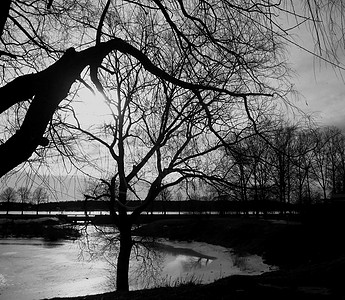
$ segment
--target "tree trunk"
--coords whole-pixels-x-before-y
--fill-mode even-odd
[[[130,256],[132,247],[131,224],[126,224],[121,226],[119,229],[120,233],[120,250],[117,262],[117,277],[116,281],[117,291],[129,291],[129,268]]]
[[[343,179],[342,177],[343,181],[342,179],[343,183],[343,187],[341,188],[343,188],[342,192],[345,192],[345,166],[344,168],[345,165],[343,160],[342,164],[343,168],[342,170],[343,174]]]

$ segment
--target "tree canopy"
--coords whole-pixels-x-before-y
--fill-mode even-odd
[[[48,0],[7,0],[0,3],[0,111],[1,115],[0,178],[26,161],[44,161],[56,152],[67,158],[81,171],[91,168],[100,173],[102,197],[110,198],[109,209],[120,232],[117,288],[128,291],[128,269],[129,257],[133,243],[130,232],[134,220],[162,191],[190,178],[202,178],[206,180],[223,180],[214,172],[225,148],[236,148],[240,141],[258,133],[267,142],[265,135],[280,117],[285,105],[289,106],[289,93],[292,89],[289,80],[290,73],[286,50],[287,44],[293,44],[305,49],[303,45],[296,43],[293,36],[298,28],[307,27],[315,42],[315,56],[337,66],[340,52],[344,50],[343,19],[344,4],[339,1],[314,0],[296,1],[290,0],[278,1],[254,0],[249,1],[203,0],[182,1],[137,0]],[[99,124],[88,124],[81,122],[76,103],[89,100],[78,98],[86,88],[99,96],[109,111]],[[130,213],[126,205],[127,197],[130,192],[143,202]],[[139,182],[149,184],[144,196],[139,196],[136,186]],[[88,199],[99,195],[86,195]]]
[[[343,43],[341,16],[343,4],[337,2],[316,0],[296,4],[295,1],[280,1],[271,3],[266,1],[182,1],[67,1],[30,1],[9,0],[1,2],[0,28],[0,59],[3,67],[1,71],[0,110],[8,124],[3,125],[0,149],[1,157],[12,157],[1,162],[1,176],[28,159],[35,151],[53,141],[55,146],[60,145],[60,149],[67,148],[59,140],[57,127],[65,117],[65,113],[73,114],[70,104],[81,85],[95,89],[109,97],[109,89],[105,79],[111,77],[117,67],[114,63],[114,53],[122,53],[139,64],[153,77],[201,96],[206,105],[205,94],[212,94],[231,102],[236,100],[251,122],[257,119],[252,115],[259,104],[284,96],[289,89],[287,78],[288,69],[284,57],[284,43],[293,42],[292,29],[297,26],[309,26],[318,46],[316,54],[335,62]]]

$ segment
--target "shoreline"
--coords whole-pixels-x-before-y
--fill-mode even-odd
[[[48,241],[56,241],[62,239],[75,239],[81,236],[80,235],[79,231],[69,224],[64,222],[56,217],[40,217],[42,218],[30,219],[0,219],[0,238],[35,238],[37,237],[42,238]]]
[[[291,299],[295,296],[299,299],[343,299],[345,295],[343,288],[343,271],[345,267],[345,248],[341,240],[341,228],[333,224],[304,224],[272,221],[253,218],[193,218],[186,220],[163,220],[144,225],[134,230],[133,234],[143,236],[151,236],[183,241],[193,240],[231,248],[238,253],[256,254],[262,256],[266,263],[279,266],[279,270],[267,272],[260,275],[235,275],[218,280],[212,283],[199,285],[191,284],[178,287],[165,287],[121,293],[117,292],[66,298],[51,298],[55,299],[93,300],[122,299],[255,299]]]

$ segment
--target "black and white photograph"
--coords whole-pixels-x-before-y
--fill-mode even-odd
[[[129,300],[224,299],[237,300],[345,299],[345,1],[339,0],[0,0],[0,300]]]

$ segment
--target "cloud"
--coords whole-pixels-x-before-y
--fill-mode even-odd
[[[341,71],[333,67],[328,63],[321,61],[305,51],[296,47],[291,46],[290,57],[290,62],[297,75],[291,79],[300,95],[300,101],[296,105],[306,112],[318,116],[317,121],[324,125],[333,125],[343,127],[345,127],[345,83],[341,75]],[[309,45],[304,45],[309,49],[313,49],[313,46],[309,40]]]

